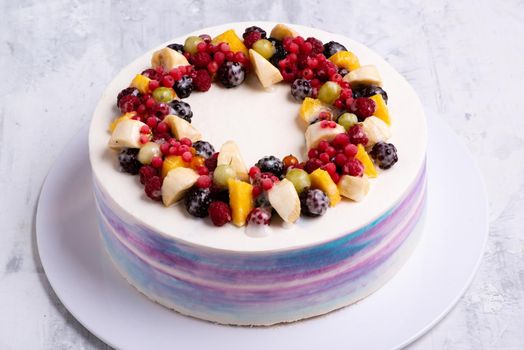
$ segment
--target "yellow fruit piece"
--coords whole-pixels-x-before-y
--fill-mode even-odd
[[[161,170],[162,177],[164,177],[172,170],[179,167],[183,167],[187,168],[190,167],[190,163],[184,161],[181,156],[172,155],[165,157],[165,158],[162,165],[162,172]]]
[[[241,52],[248,56],[248,50],[241,39],[238,36],[234,30],[230,29],[214,38],[212,41],[213,44],[217,44],[223,42],[228,43],[232,52]]]
[[[337,205],[341,200],[340,193],[337,186],[327,171],[319,168],[314,171],[310,174],[311,186],[313,188],[319,189],[326,193],[330,201],[330,206],[333,207]]]
[[[303,102],[300,108],[299,112],[300,118],[308,124],[310,124],[313,120],[317,118],[319,114],[323,111],[330,111],[330,108],[323,103],[323,102],[318,99],[314,99],[309,97],[306,97]]]
[[[143,75],[139,74],[137,74],[130,84],[130,87],[134,87],[138,89],[141,93],[145,93],[144,94],[149,92],[149,85],[150,79]]]
[[[109,131],[112,132],[121,121],[130,119],[136,115],[136,112],[132,111],[134,112],[129,112],[122,115],[118,118],[113,121],[109,126]]]
[[[364,174],[370,178],[374,178],[378,175],[375,167],[369,155],[362,144],[359,144],[357,153],[355,156],[356,160],[357,159],[363,164],[364,168]]]
[[[232,212],[232,220],[233,224],[240,227],[245,225],[247,218],[249,214],[253,208],[253,204],[252,191],[253,187],[251,184],[236,179],[230,178],[228,181],[230,204]]]
[[[191,161],[190,163],[190,167],[195,170],[204,165],[205,160],[203,157],[199,156],[194,156]],[[191,150],[193,154],[194,148],[191,148]]]
[[[361,66],[360,65],[358,58],[353,52],[345,51],[340,51],[329,57],[330,61],[340,68],[344,68],[350,71],[357,69]]]
[[[376,105],[375,111],[373,115],[382,120],[386,123],[386,124],[391,125],[391,121],[389,111],[387,106],[381,94],[377,94],[370,97],[375,103]]]

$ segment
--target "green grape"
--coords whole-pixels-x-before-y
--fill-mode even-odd
[[[167,103],[171,101],[175,98],[175,94],[173,89],[165,87],[158,87],[153,91],[152,95],[154,99],[158,102],[160,102]]]
[[[340,85],[335,82],[329,81],[322,85],[318,92],[318,99],[319,99],[323,102],[332,105],[339,97],[341,92],[341,88]]]
[[[203,39],[197,36],[190,36],[185,40],[184,47],[184,51],[194,54],[197,52],[197,45],[202,42],[203,42]]]
[[[338,124],[342,125],[345,129],[347,131],[354,125],[358,123],[358,119],[356,115],[351,113],[342,113],[344,114],[340,115],[337,121]]]
[[[213,174],[213,181],[218,187],[222,188],[226,188],[228,185],[228,180],[231,178],[235,178],[236,176],[236,172],[231,166],[224,164],[225,165],[221,165],[217,166]]]
[[[261,39],[252,44],[252,48],[262,56],[267,59],[271,58],[275,52],[275,48],[271,42],[269,40],[265,39]]]
[[[152,160],[153,157],[157,156],[161,156],[160,146],[157,143],[153,142],[148,142],[140,148],[139,152],[137,157],[138,157],[139,162],[143,164],[150,164]]]
[[[311,182],[308,173],[301,169],[295,168],[290,170],[289,170],[286,175],[286,179],[287,179],[292,182],[296,190],[299,194],[306,188],[311,186]]]

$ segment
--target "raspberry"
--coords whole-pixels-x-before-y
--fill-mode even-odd
[[[215,153],[210,157],[206,159],[204,164],[209,171],[213,171],[215,170],[217,166],[218,153],[219,152]]]
[[[152,177],[154,176],[158,176],[158,171],[154,167],[147,165],[141,167],[139,171],[140,181],[141,184],[145,185],[148,180]]]
[[[118,156],[118,160],[122,171],[135,175],[138,174],[140,167],[142,166],[137,157],[139,149],[129,148],[125,148],[120,151]]]
[[[324,48],[323,43],[319,40],[315,38],[312,37],[308,37],[305,42],[310,43],[312,46],[311,54],[322,54],[324,50]]]
[[[325,214],[330,203],[329,199],[326,194],[322,191],[318,189],[306,189],[301,192],[300,196],[301,208],[301,212],[307,216],[314,217],[320,216]]]
[[[185,202],[185,206],[188,213],[196,217],[204,217],[208,215],[208,209],[211,202],[211,194],[209,188],[194,188],[186,195]]]
[[[208,209],[208,213],[214,225],[219,227],[224,225],[232,220],[231,210],[228,204],[224,202],[220,201],[215,201],[210,204]]]
[[[160,201],[161,199],[161,195],[162,179],[158,176],[153,176],[147,180],[145,184],[145,192],[148,197],[156,201]]]
[[[161,81],[163,77],[162,73],[154,69],[150,68],[151,69],[147,69],[142,72],[141,75],[143,75],[150,79],[154,80]]]
[[[359,118],[359,120],[362,120],[372,115],[375,111],[375,102],[372,100],[368,98],[362,97],[361,97],[354,99],[354,100],[350,107],[350,111],[356,114]]]
[[[359,177],[363,175],[364,167],[362,163],[357,159],[353,158],[348,161],[342,168],[342,173],[345,174],[352,176],[359,176]]]
[[[122,98],[122,97],[130,95],[134,96],[138,96],[139,94],[139,90],[133,87],[129,87],[127,88],[126,88],[119,93],[117,97],[117,105],[120,109],[120,101]]]
[[[362,126],[360,124],[356,124],[351,127],[348,131],[348,135],[351,143],[355,145],[361,144],[365,146],[368,142],[368,138],[364,131]]]
[[[208,72],[207,70],[203,69],[201,70],[197,70],[196,73],[195,77],[193,79],[193,85],[195,89],[196,90],[202,92],[208,91],[210,89],[211,85],[211,77]]]
[[[196,141],[193,145],[194,149],[195,147],[196,155],[197,155],[207,159],[211,157],[215,152],[215,150],[213,146],[208,142],[204,141]]]
[[[257,162],[256,166],[263,172],[269,172],[273,174],[279,178],[282,174],[284,169],[284,165],[282,161],[279,159],[273,156],[267,156],[262,158]]]
[[[122,113],[124,113],[131,112],[136,110],[140,104],[140,100],[137,96],[130,94],[121,97],[118,103],[118,107]]]
[[[388,169],[392,167],[398,160],[397,152],[396,148],[393,144],[389,143],[381,142],[377,142],[373,147],[370,153],[371,156],[375,161],[381,169]]]
[[[257,207],[252,210],[249,214],[247,219],[248,221],[248,226],[249,224],[262,225],[269,225],[271,220],[271,212],[261,207]]]
[[[261,28],[256,26],[253,26],[246,28],[243,34],[243,38],[245,39],[247,35],[253,32],[257,32],[260,34],[261,38],[266,38],[266,32]]]
[[[244,33],[244,44],[249,50],[255,42],[261,39],[262,39],[261,33],[257,31],[252,31],[248,33]]]
[[[206,52],[196,52],[192,58],[194,66],[197,68],[207,68],[207,66],[211,61],[211,56]]]

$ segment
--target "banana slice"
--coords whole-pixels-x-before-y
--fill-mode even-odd
[[[379,142],[388,140],[391,136],[391,132],[389,126],[381,119],[374,116],[370,116],[363,121],[362,124],[363,129],[368,138],[368,143],[365,147],[370,148],[374,145]]]
[[[132,119],[127,119],[119,122],[115,127],[111,135],[108,145],[109,147],[114,149],[127,148],[141,148],[140,138],[141,134],[140,131],[142,127],[146,125],[140,121]]]
[[[286,37],[290,37],[294,38],[298,36],[299,35],[296,31],[289,27],[283,24],[277,24],[272,30],[270,34],[271,37],[278,40],[282,40]]]
[[[173,133],[178,140],[185,137],[190,139],[193,143],[202,139],[202,134],[187,121],[177,116],[173,115],[167,115],[163,121],[167,123],[170,127]]]
[[[366,65],[354,70],[350,72],[344,76],[343,80],[349,83],[352,87],[356,87],[362,85],[371,85],[382,86],[382,80],[376,67],[372,65]]]
[[[189,63],[184,55],[172,49],[166,47],[153,53],[151,60],[151,64],[153,68],[161,67],[167,72],[176,67],[189,65]]]
[[[284,179],[272,185],[274,186],[267,193],[269,202],[283,220],[288,223],[293,223],[297,221],[300,215],[300,200],[298,195],[292,182],[286,179]]]
[[[283,80],[283,78],[279,70],[260,54],[254,50],[250,48],[249,53],[250,61],[254,68],[257,76],[260,82],[265,89]]]
[[[233,141],[226,141],[222,146],[219,153],[217,161],[217,165],[230,165],[236,172],[237,178],[243,181],[247,181],[249,178],[248,174],[248,170],[245,164],[239,149],[238,145]]]
[[[193,169],[183,167],[179,167],[169,171],[167,175],[164,179],[161,189],[162,199],[165,206],[167,207],[173,204],[182,198],[185,194],[196,182],[199,176]]]
[[[337,186],[341,195],[354,201],[359,201],[363,200],[369,191],[370,187],[369,181],[367,177],[358,177],[346,175],[342,175]]]
[[[322,140],[326,140],[329,142],[333,140],[337,134],[343,133],[346,131],[342,125],[336,124],[336,128],[328,128],[330,127],[323,128],[319,125],[321,125],[320,121],[316,123],[312,124],[307,128],[305,133],[306,143],[307,150],[317,147],[318,143]]]

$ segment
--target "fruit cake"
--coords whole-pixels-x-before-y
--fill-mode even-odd
[[[357,302],[382,286],[406,262],[422,231],[425,196],[426,123],[420,100],[404,78],[369,48],[345,37],[302,26],[259,22],[234,24],[204,29],[161,45],[126,66],[109,85],[96,108],[90,128],[89,147],[98,220],[103,243],[114,264],[131,285],[151,299],[182,314],[222,324],[257,326],[291,322],[323,314]]]

